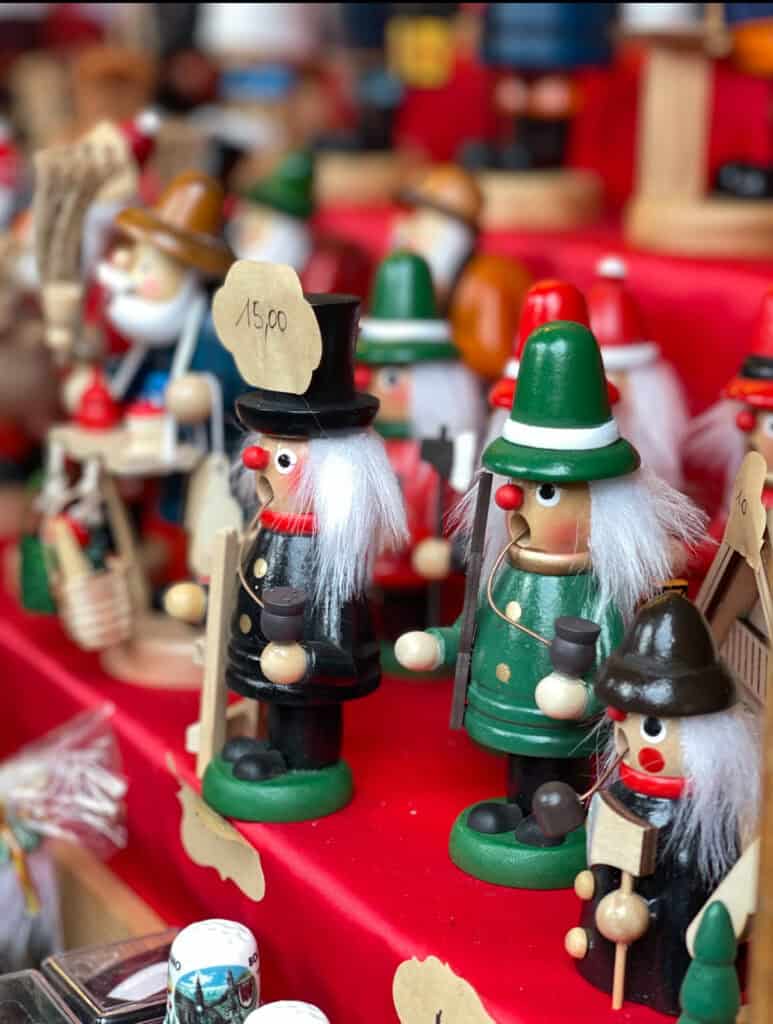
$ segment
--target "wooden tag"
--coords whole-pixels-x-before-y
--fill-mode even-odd
[[[233,355],[241,375],[249,384],[264,389],[300,395],[307,391],[313,372],[320,363],[322,352],[322,338],[314,312],[303,296],[301,283],[295,271],[290,266],[245,260],[238,260],[229,270],[223,285],[215,294],[213,302],[213,320],[220,341]]]
[[[762,567],[761,552],[766,525],[766,512],[761,500],[767,471],[765,459],[757,452],[749,452],[744,458],[735,480],[729,518],[723,540],[735,550],[742,554],[752,569],[757,573]]]
[[[656,863],[658,829],[634,815],[607,791],[596,795],[592,802],[587,824],[588,834],[588,862],[590,866],[600,864],[618,868],[636,877],[648,876],[654,872]]]
[[[265,896],[265,882],[259,853],[234,827],[205,804],[191,788],[182,783],[177,795],[182,807],[182,816],[180,834],[182,845],[191,861],[201,867],[213,867],[222,879],[229,879],[252,901],[259,902]]]
[[[241,530],[243,524],[241,508],[231,492],[229,484],[229,465],[227,456],[221,453],[212,453],[198,467],[192,480],[186,512],[186,523],[190,536],[189,565],[193,573],[202,578],[210,577],[214,539],[220,529]]]
[[[398,966],[393,979],[393,1001],[401,1024],[495,1024],[494,1020],[486,1011],[476,991],[467,981],[455,974],[448,964],[444,964],[437,957],[431,956],[422,962],[415,958],[405,961]]]

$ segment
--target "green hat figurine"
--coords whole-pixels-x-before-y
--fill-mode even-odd
[[[263,205],[292,217],[304,220],[308,219],[313,211],[313,157],[308,151],[296,151],[286,155],[270,174],[244,191],[244,196],[248,201]]]
[[[446,361],[458,359],[458,351],[453,343],[449,324],[438,312],[430,268],[422,256],[406,251],[397,251],[382,261],[378,268],[371,296],[370,315],[361,319],[359,343],[356,354],[357,361],[372,364],[409,364],[426,361]]]
[[[620,434],[609,404],[607,385],[597,342],[588,327],[570,321],[553,321],[535,330],[528,339],[523,353],[511,412],[502,429],[502,435],[493,441],[484,452],[483,463],[489,470],[507,477],[550,482],[590,481],[623,476],[636,470],[641,462],[638,453]]]

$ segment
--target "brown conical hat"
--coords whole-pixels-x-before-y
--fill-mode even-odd
[[[222,217],[223,193],[219,184],[212,178],[198,171],[188,171],[180,174],[173,180],[153,208],[127,208],[119,213],[115,222],[117,227],[134,239],[151,243],[175,259],[212,277],[223,276],[233,261],[233,255],[219,235]]]

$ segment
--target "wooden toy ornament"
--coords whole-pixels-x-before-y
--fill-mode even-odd
[[[556,888],[567,887],[584,864],[586,848],[579,820],[567,838],[551,836],[532,812],[532,798],[543,782],[560,780],[583,792],[589,785],[588,763],[602,706],[590,688],[594,664],[615,648],[640,599],[657,592],[670,573],[674,537],[689,544],[702,537],[703,517],[686,498],[639,468],[639,454],[621,435],[612,414],[598,346],[588,327],[567,321],[554,321],[538,327],[525,343],[511,411],[498,437],[485,449],[478,494],[470,493],[466,515],[474,514],[464,613],[453,627],[403,634],[394,653],[404,666],[420,672],[443,663],[457,667],[452,717],[478,744],[507,755],[506,799],[481,801],[462,812],[452,831],[450,853],[457,866],[484,880],[517,887]],[[495,512],[485,533],[492,473],[505,480],[501,512]],[[634,503],[642,511],[634,526],[627,511]]]

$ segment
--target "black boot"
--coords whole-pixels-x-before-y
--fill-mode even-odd
[[[233,766],[233,773],[234,777],[244,781],[261,781],[279,776],[287,772],[287,765],[281,753],[274,750],[267,750],[262,752],[248,753],[239,758]]]
[[[230,763],[234,763],[247,754],[254,754],[264,752],[268,749],[268,745],[266,741],[244,736],[239,736],[233,738],[226,743],[221,754],[222,759]]]
[[[741,199],[768,199],[773,197],[773,168],[761,166],[745,162],[735,161],[723,164],[719,169],[717,176],[716,188],[719,193]]]
[[[523,815],[519,807],[514,803],[493,801],[487,801],[478,804],[468,813],[467,824],[470,829],[483,834],[501,834],[515,830],[522,819]]]

